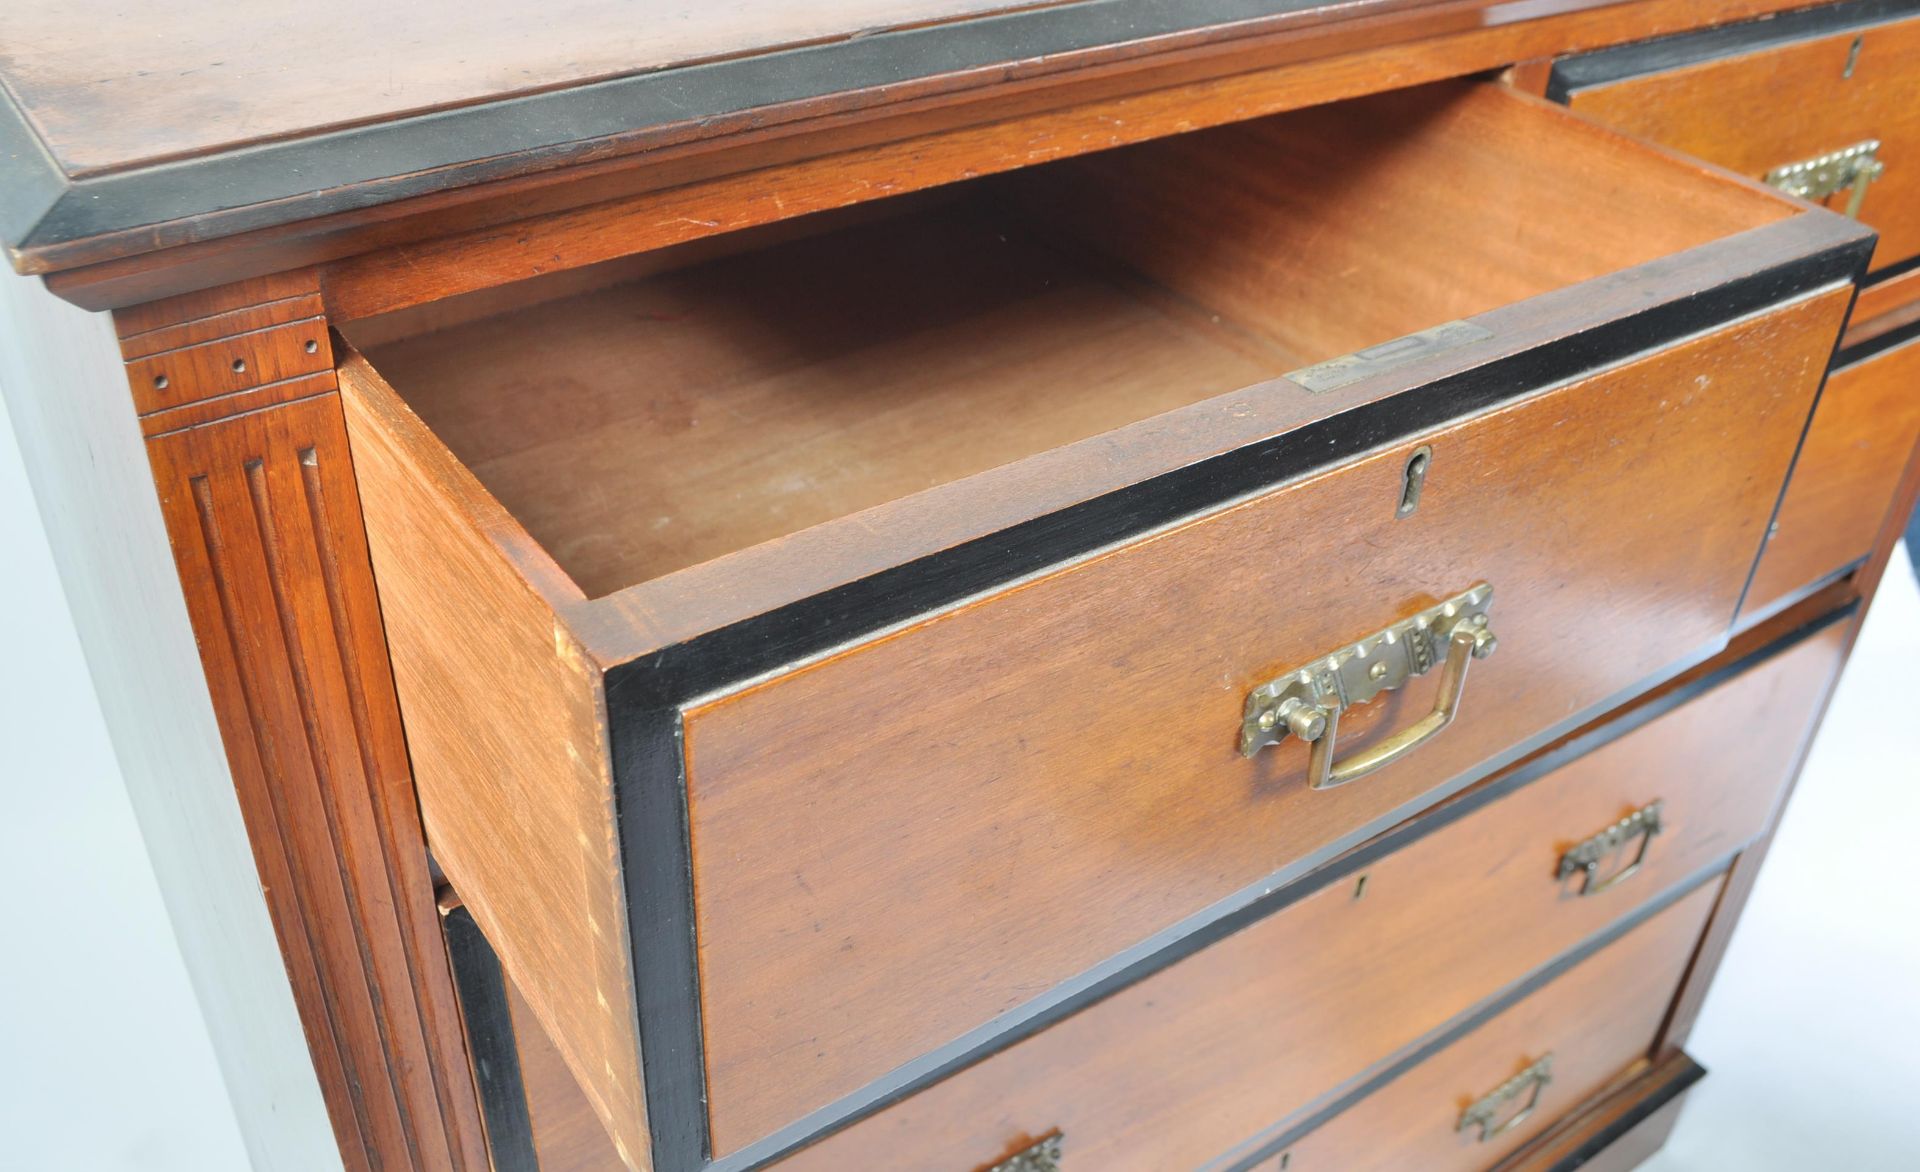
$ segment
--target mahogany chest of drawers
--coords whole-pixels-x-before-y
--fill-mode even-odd
[[[460,67],[463,33],[443,33],[407,109],[343,88],[303,114],[301,70],[250,83],[257,120],[183,124],[231,81],[167,83],[124,123],[104,122],[59,17],[15,21],[4,165],[14,266],[113,321],[216,713],[342,1155],[349,1167],[526,1170],[1560,1169],[1628,1166],[1660,1143],[1699,1070],[1681,1046],[1919,482],[1919,7],[1725,2],[925,3],[691,8],[633,41],[610,12],[525,29],[523,83]]]

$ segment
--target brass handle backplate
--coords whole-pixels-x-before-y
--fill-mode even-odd
[[[1061,1172],[1061,1161],[1063,1134],[1056,1132],[1042,1139],[1030,1147],[991,1167],[987,1172]]]
[[[1458,713],[1470,661],[1488,657],[1498,645],[1487,619],[1493,587],[1485,583],[1262,684],[1246,697],[1239,749],[1247,758],[1291,735],[1310,743],[1308,775],[1311,788],[1327,789],[1352,781],[1401,758],[1445,729]],[[1443,668],[1435,708],[1409,727],[1339,763],[1334,760],[1340,714],[1433,669],[1438,664]]]
[[[1663,829],[1663,802],[1656,800],[1630,814],[1566,851],[1558,862],[1557,879],[1564,881],[1577,873],[1583,876],[1581,887],[1577,894],[1584,897],[1601,895],[1636,874],[1643,865],[1652,839]],[[1636,840],[1639,845],[1630,862],[1615,873],[1596,883],[1600,863]]]
[[[1882,143],[1875,138],[1808,159],[1774,168],[1766,174],[1764,181],[1778,190],[1812,202],[1820,202],[1841,191],[1851,189],[1845,215],[1857,219],[1869,185],[1884,174],[1885,164],[1876,157]]]
[[[1488,1142],[1507,1133],[1529,1118],[1536,1108],[1543,1090],[1552,1080],[1552,1054],[1548,1053],[1468,1107],[1462,1114],[1456,1126],[1456,1133],[1478,1128],[1478,1142]],[[1501,1115],[1513,1103],[1521,1101],[1524,1095],[1524,1102],[1518,1111],[1502,1119]]]

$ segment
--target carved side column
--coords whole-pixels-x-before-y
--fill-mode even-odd
[[[436,910],[366,546],[321,300],[307,274],[289,274],[120,311],[116,323],[176,563],[258,869],[342,1154],[348,1168],[485,1170],[488,1162]]]

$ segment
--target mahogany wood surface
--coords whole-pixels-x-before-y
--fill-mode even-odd
[[[1441,430],[688,710],[685,727],[710,1102],[716,1150],[725,1151],[849,1091],[1312,852],[1440,792],[1445,780],[1715,641],[1726,628],[1776,498],[1848,294],[1838,290]],[[1234,752],[1243,698],[1253,685],[1482,580],[1494,584],[1501,653],[1476,667],[1459,724],[1406,761],[1352,786],[1314,793],[1301,785],[1305,751],[1292,742],[1244,762]],[[1414,719],[1430,698],[1409,688],[1344,719],[1342,740],[1355,747]],[[1421,441],[1433,444],[1433,469],[1418,513],[1394,519],[1402,466]],[[1565,654],[1565,635],[1604,610],[1611,634],[1576,657]],[[1683,531],[1690,541],[1648,546],[1648,534]]]
[[[1678,1119],[1686,1097],[1686,1089],[1667,1099],[1673,1085],[1699,1079],[1701,1069],[1685,1053],[1673,1049],[1648,1065],[1641,1073],[1583,1111],[1559,1120],[1550,1130],[1500,1162],[1491,1172],[1566,1172],[1577,1167],[1582,1172],[1630,1172],[1665,1144]],[[1646,1104],[1654,1098],[1666,1098],[1663,1104],[1646,1112]],[[1592,1145],[1605,1140],[1605,1146],[1595,1154],[1587,1154]],[[1620,1128],[1635,1115],[1643,1116],[1621,1133]]]
[[[1289,1150],[1288,1172],[1384,1172],[1415,1168],[1427,1172],[1474,1172],[1492,1165],[1550,1127],[1554,1121],[1640,1074],[1717,894],[1718,882],[1703,886],[1613,944],[1307,1136]],[[1553,1079],[1533,1116],[1498,1138],[1485,1143],[1455,1128],[1465,1108],[1548,1052],[1553,1055]]]
[[[192,402],[202,413],[182,426],[150,435],[148,454],[249,836],[343,1158],[350,1168],[484,1169],[488,1164],[455,1001],[438,927],[374,586],[360,526],[359,494],[330,374],[302,379],[306,397],[221,418],[210,414],[223,393],[231,406],[236,373],[196,359],[210,347],[251,357],[288,346],[262,347],[256,335],[215,338],[221,324],[253,323],[252,290],[230,290],[216,299],[150,310],[121,320],[135,402]],[[295,339],[317,339],[316,355],[295,343],[304,365],[331,368],[324,329],[303,328]],[[170,375],[165,399],[147,398],[157,370]],[[271,378],[279,369],[262,361],[246,373]]]
[[[395,678],[428,837],[436,860],[569,1057],[632,1164],[645,1167],[651,1155],[628,962],[629,946],[597,671],[516,566],[479,534],[512,528],[483,495],[469,490],[470,474],[436,448],[398,444],[410,421],[385,414],[402,411],[363,362],[350,357],[339,373],[357,472],[365,494],[381,503],[367,516],[367,538],[380,581]]]
[[[1742,611],[1756,614],[1868,554],[1885,521],[1899,480],[1920,439],[1920,342],[1912,342],[1832,372],[1821,396]]]
[[[543,151],[488,160],[458,178],[442,167],[433,193],[410,196],[383,189],[412,182],[412,176],[345,189],[356,207],[301,215],[275,208],[243,207],[13,254],[22,271],[61,273],[50,285],[61,295],[92,308],[114,307],[284,269],[368,254],[327,277],[330,302],[339,321],[548,271],[654,247],[704,231],[725,231],[782,215],[871,199],[1054,158],[1391,88],[1497,68],[1511,61],[1598,47],[1793,7],[1801,0],[1465,0],[1411,5],[1391,0],[1374,6],[1343,5],[1301,10],[1266,28],[1243,26],[1089,69],[1066,53],[1021,67],[872,91],[776,111],[763,109],[585,144],[563,160]],[[448,240],[396,255],[393,248],[437,237]],[[776,188],[788,205],[783,211],[766,194]]]
[[[1279,1120],[1301,1118],[1459,1016],[1733,851],[1764,827],[1817,699],[1837,663],[1835,643],[1813,640],[1508,797],[1396,852],[1351,880],[1340,882],[783,1163],[797,1169],[877,1166],[891,1155],[905,1167],[966,1166],[969,1154],[988,1163],[1057,1128],[1074,1139],[1075,1158],[1091,1167],[1144,1170],[1201,1167]],[[1664,800],[1670,828],[1654,839],[1643,871],[1603,896],[1578,898],[1575,881],[1555,882],[1555,865],[1564,849],[1655,798]],[[1755,733],[1747,718],[1760,707],[1803,714]]]
[[[768,0],[656,0],[639,9],[605,0],[578,0],[535,8],[494,0],[422,0],[398,6],[373,0],[346,0],[321,9],[271,1],[212,12],[194,0],[165,4],[135,23],[112,0],[66,0],[59,4],[10,4],[0,11],[0,42],[8,46],[4,81],[69,175],[122,169],[509,96],[779,48],[1074,0],[839,0],[832,4]],[[344,36],[363,38],[364,52],[264,53],[271,46],[323,45]]]
[[[1920,253],[1920,120],[1920,16],[1574,90],[1568,100],[1573,110],[1756,178],[1773,168],[1877,138],[1887,171],[1871,185],[1860,210],[1861,219],[1882,233],[1873,266],[1895,264]],[[1823,201],[1836,210],[1847,207],[1848,193],[1839,193]]]

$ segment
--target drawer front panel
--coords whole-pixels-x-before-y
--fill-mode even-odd
[[[1471,1172],[1490,1167],[1629,1074],[1649,1054],[1722,884],[1707,884],[1359,1103],[1288,1148],[1289,1170]],[[1465,1112],[1503,1087],[1515,1092],[1495,1108],[1489,1131],[1512,1125],[1483,1141],[1478,1125],[1461,1126]],[[1546,1059],[1551,1080],[1537,1088],[1521,1075]],[[1539,1094],[1531,1115],[1515,1119],[1536,1088]]]
[[[1886,518],[1899,481],[1920,437],[1920,341],[1913,341],[1832,372],[1820,399],[1742,610],[1749,616],[1762,616],[1802,590],[1867,555]]]
[[[1920,14],[1881,23],[1823,31],[1809,23],[1805,36],[1781,42],[1767,30],[1787,22],[1761,22],[1751,27],[1757,47],[1741,52],[1726,32],[1697,39],[1699,59],[1688,61],[1687,39],[1607,52],[1559,65],[1555,83],[1572,109],[1603,122],[1759,179],[1776,169],[1874,139],[1884,171],[1868,184],[1857,214],[1882,234],[1872,265],[1876,270],[1920,255],[1920,101]],[[1848,208],[1852,187],[1819,200],[1836,211]],[[1862,10],[1866,6],[1841,4],[1835,12]]]
[[[1149,978],[793,1157],[783,1167],[817,1169],[875,1166],[957,1168],[990,1162],[1057,1128],[1073,1139],[1073,1166],[1152,1170],[1200,1165],[1369,1070],[1730,853],[1760,833],[1840,655],[1843,629],[1836,625],[1636,730]],[[1577,895],[1585,876],[1559,879],[1559,860],[1580,841],[1657,800],[1664,826],[1650,842],[1639,872],[1595,895]],[[1605,885],[1639,850],[1630,840],[1605,860],[1594,887]],[[1755,728],[1754,711],[1780,714]]]
[[[1847,298],[1835,290],[1515,403],[1128,546],[687,712],[685,738],[708,1091],[716,1151],[750,1141],[1164,933],[1360,840],[1494,766],[1485,764],[1722,638],[1749,573]],[[1238,751],[1244,701],[1263,682],[1482,581],[1492,584],[1499,652],[1473,668],[1457,724],[1401,762],[1349,786],[1309,790],[1306,747],[1294,739],[1243,760]],[[1356,708],[1340,722],[1345,754],[1413,724],[1435,701],[1430,678]],[[1432,448],[1418,510],[1395,516],[1416,444]]]

